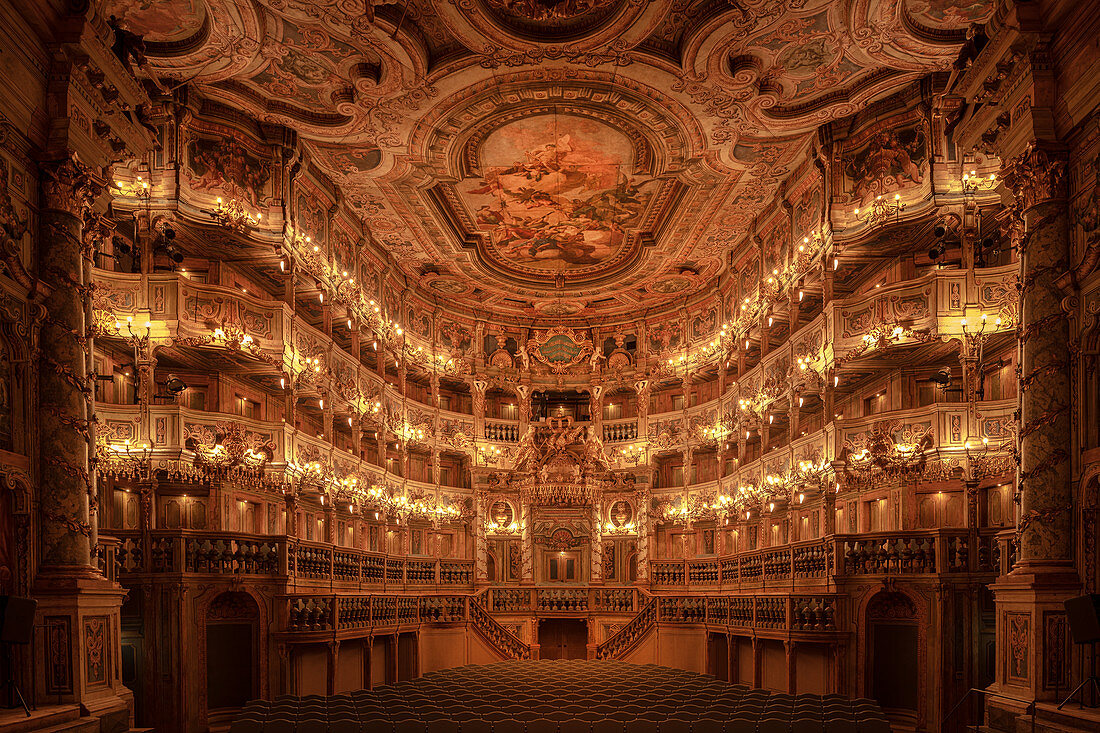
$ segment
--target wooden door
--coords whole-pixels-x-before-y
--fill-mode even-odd
[[[587,659],[587,649],[588,633],[586,619],[541,619],[539,626],[540,659]]]

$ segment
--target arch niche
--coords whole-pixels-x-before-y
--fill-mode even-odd
[[[924,693],[924,681],[920,673],[924,657],[923,636],[917,605],[906,593],[883,589],[870,598],[866,608],[866,676],[865,681],[867,694],[878,701],[886,713],[920,719],[920,702]]]
[[[210,603],[205,612],[204,637],[206,695],[208,719],[216,716],[219,712],[239,709],[246,703],[261,696],[260,621],[260,607],[249,593],[229,591],[216,596]]]

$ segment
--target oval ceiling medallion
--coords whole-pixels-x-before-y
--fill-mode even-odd
[[[696,279],[688,275],[674,275],[650,282],[646,286],[646,290],[651,293],[663,295],[670,295],[687,291],[691,289]]]

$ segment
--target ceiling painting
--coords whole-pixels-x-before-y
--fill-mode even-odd
[[[323,202],[293,198],[302,225],[316,227],[321,242],[334,207],[364,227],[369,245],[424,298],[468,316],[487,310],[506,317],[556,320],[572,324],[676,307],[709,291],[731,261],[742,261],[778,198],[790,197],[792,221],[769,238],[768,262],[790,258],[791,238],[812,235],[826,202],[791,197],[791,180],[812,155],[821,155],[820,126],[852,115],[931,72],[950,70],[970,24],[990,18],[993,3],[974,0],[805,0],[783,3],[759,0],[422,0],[384,4],[327,0],[108,0],[108,12],[148,41],[148,72],[169,86],[188,81],[199,96],[238,111],[264,126],[292,129],[306,152],[306,166],[329,178]],[[890,139],[870,139],[843,152],[841,195],[858,200],[927,182],[927,129],[889,123]],[[258,202],[277,196],[284,175],[274,160],[265,171],[258,148],[217,144],[210,135],[187,142],[187,186],[216,195],[231,188],[241,201]]]
[[[987,20],[992,14],[991,4],[984,0],[905,0],[905,10],[914,21],[935,28],[951,29],[964,28],[973,23]]]
[[[207,14],[205,0],[105,0],[103,14],[107,17],[114,16],[121,25],[128,28],[139,28],[146,41],[154,43],[171,43],[178,42],[191,38],[201,29],[206,21]]]
[[[460,194],[484,236],[485,256],[497,266],[520,275],[547,278],[602,272],[621,258],[629,232],[637,226],[655,187],[652,178],[635,175],[632,143],[621,133],[595,121],[574,117],[545,116],[516,121],[490,134],[481,148],[481,176],[469,179],[460,184]]]

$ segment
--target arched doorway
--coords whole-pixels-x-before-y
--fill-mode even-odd
[[[919,628],[916,608],[912,600],[904,593],[881,591],[869,601],[866,614],[867,622],[868,676],[867,686],[871,696],[878,701],[885,713],[908,717],[917,717],[920,697]]]
[[[240,709],[246,702],[259,696],[258,674],[259,624],[259,609],[255,601],[249,594],[241,592],[226,592],[216,597],[207,608],[205,632],[207,713],[208,719],[219,712]]]

